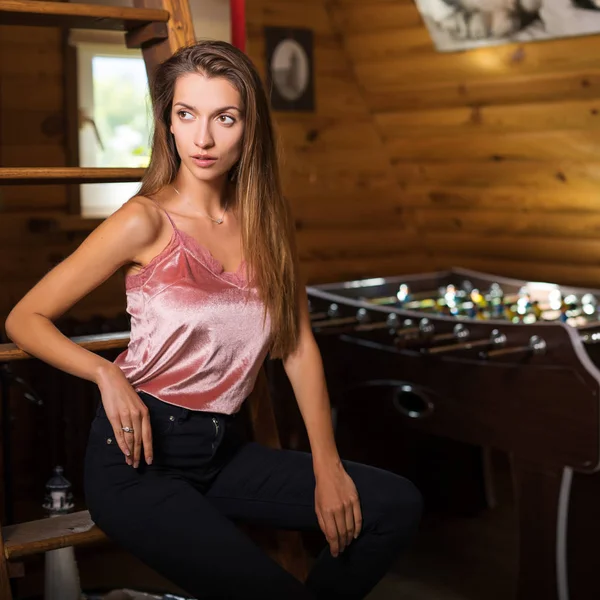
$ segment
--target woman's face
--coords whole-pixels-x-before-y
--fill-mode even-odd
[[[196,178],[208,181],[224,176],[239,159],[241,152],[244,127],[242,102],[238,91],[225,79],[220,77],[210,78],[200,74],[188,74],[178,78],[175,86],[171,117],[171,132],[174,136],[177,149],[182,162]]]

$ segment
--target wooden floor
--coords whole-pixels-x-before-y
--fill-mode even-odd
[[[517,539],[512,511],[504,506],[479,519],[451,518],[440,519],[430,518],[424,522],[420,536],[413,547],[369,596],[370,600],[510,600],[515,597]]]
[[[517,534],[516,517],[508,472],[499,472],[497,476],[497,506],[474,518],[428,515],[423,520],[420,533],[413,546],[397,563],[393,570],[375,589],[369,596],[368,600],[511,600],[515,597],[517,569]]]

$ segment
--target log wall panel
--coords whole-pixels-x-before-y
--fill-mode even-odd
[[[433,270],[433,264],[430,257],[420,250],[412,249],[410,253],[394,254],[388,253],[384,256],[353,258],[343,260],[339,259],[330,261],[320,259],[315,261],[302,261],[301,271],[304,278],[309,281],[318,281],[339,282],[372,277],[375,272],[380,277],[392,276],[402,273],[420,272],[424,270]]]
[[[501,161],[479,163],[459,162],[452,160],[442,163],[437,162],[399,163],[393,166],[399,181],[406,186],[413,184],[428,184],[440,187],[458,185],[469,187],[490,189],[510,185],[534,191],[547,190],[569,190],[573,192],[585,191],[598,193],[600,189],[600,161],[579,162],[566,160],[562,162],[553,162],[541,163],[537,162]]]
[[[600,155],[600,131],[570,131],[546,131],[515,133],[498,133],[493,135],[478,131],[455,135],[409,136],[398,136],[385,142],[392,165],[401,162],[447,162],[450,156],[455,160],[463,162],[483,162],[507,160],[514,161],[551,162],[555,163],[567,157],[571,161],[594,162]]]
[[[598,193],[595,187],[592,191],[552,190],[544,190],[528,189],[505,186],[480,190],[458,186],[437,187],[433,186],[412,186],[403,190],[402,199],[399,203],[403,207],[414,209],[420,208],[447,209],[451,208],[493,210],[503,209],[516,211],[526,210],[535,214],[546,212],[561,212],[577,220],[596,213],[598,204]]]
[[[552,73],[566,73],[574,71],[597,70],[598,66],[595,56],[600,48],[600,36],[587,36],[586,37],[566,38],[542,42],[525,44],[510,44],[456,53],[437,53],[433,50],[405,57],[400,47],[396,56],[384,60],[364,58],[354,62],[355,73],[363,86],[380,85],[405,81],[420,83],[435,80],[439,82],[455,83],[470,79],[485,80],[493,80],[503,76],[548,75]]]
[[[570,71],[562,73],[528,74],[524,76],[516,74],[508,75],[494,79],[479,79],[475,76],[468,79],[452,81],[439,81],[434,79],[424,82],[399,81],[394,83],[370,86],[364,89],[364,95],[371,110],[375,113],[381,111],[476,106],[496,106],[537,102],[597,98],[600,86],[600,70],[593,68],[581,71]]]
[[[373,118],[386,139],[390,139],[402,137],[443,136],[461,134],[476,131],[490,136],[500,133],[520,133],[554,131],[587,131],[600,129],[600,97],[595,99],[524,104],[505,106],[474,106],[445,109],[389,111],[379,113]]]
[[[0,26],[0,166],[65,166],[66,162],[62,40],[61,32],[55,28]],[[0,262],[0,281],[3,292],[0,298],[0,319],[6,316],[12,306],[57,261],[75,248],[74,240],[65,235],[32,234],[27,227],[28,220],[37,214],[63,214],[67,207],[66,186],[1,186],[0,191],[0,246],[2,250]]]
[[[497,210],[445,210],[439,208],[430,210],[425,209],[419,210],[417,218],[420,226],[429,232],[460,233],[475,234],[494,236],[512,235],[522,237],[520,244],[526,243],[535,238],[564,238],[568,241],[575,239],[586,248],[587,240],[594,242],[600,239],[600,214],[588,214],[578,219],[565,219],[565,213],[533,213],[529,211]]]
[[[600,236],[600,133],[600,69],[594,58],[600,48],[600,36],[586,36],[531,43],[509,44],[461,52],[437,53],[413,2],[374,0],[368,4],[349,0],[331,0],[328,5],[334,26],[341,37],[356,80],[393,170],[397,188],[397,201],[385,201],[379,212],[393,211],[397,218],[392,221],[402,231],[408,221],[412,232],[416,232],[428,265],[435,269],[462,266],[510,276],[600,287],[600,272],[597,267]]]
[[[35,213],[40,210],[54,210],[61,214],[65,211],[65,195],[64,186],[3,186],[0,189],[0,209],[2,213],[1,217],[4,221],[5,215],[12,214],[19,214],[25,216],[35,216]]]
[[[412,0],[372,0],[368,2],[347,3],[343,2],[329,2],[332,21],[335,27],[347,34],[360,33],[403,30],[421,26],[421,18]]]
[[[64,115],[61,110],[51,111],[47,109],[43,110],[10,109],[6,107],[4,111],[0,113],[0,129],[5,146],[23,145],[27,140],[36,139],[36,146],[58,146],[62,148],[65,137]]]

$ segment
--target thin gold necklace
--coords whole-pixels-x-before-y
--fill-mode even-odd
[[[208,217],[210,220],[219,225],[223,223],[225,214],[227,211],[229,199],[226,202],[224,212],[223,210],[223,214],[220,219],[216,219],[211,216],[207,213],[204,213],[206,217]],[[176,193],[181,196],[180,192],[177,189],[173,184],[171,184]]]

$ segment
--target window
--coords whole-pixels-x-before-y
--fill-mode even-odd
[[[139,50],[131,51],[112,44],[79,43],[78,49],[79,143],[80,166],[91,167],[146,167],[150,156],[150,114],[151,108],[145,64]],[[111,214],[139,190],[139,181],[125,183],[91,184],[81,184],[81,215],[85,217],[105,217]]]
[[[79,165],[90,167],[145,167],[149,160],[151,110],[145,66],[140,50],[131,50],[126,48],[123,34],[119,32],[71,29],[69,35],[70,43],[76,50],[79,117]],[[80,186],[80,215],[89,218],[106,218],[139,190],[140,182],[131,183],[85,184]],[[231,21],[230,0],[189,0],[195,31],[200,39],[219,39],[231,41]],[[86,0],[91,4],[106,4],[116,6],[132,6],[132,0]]]

